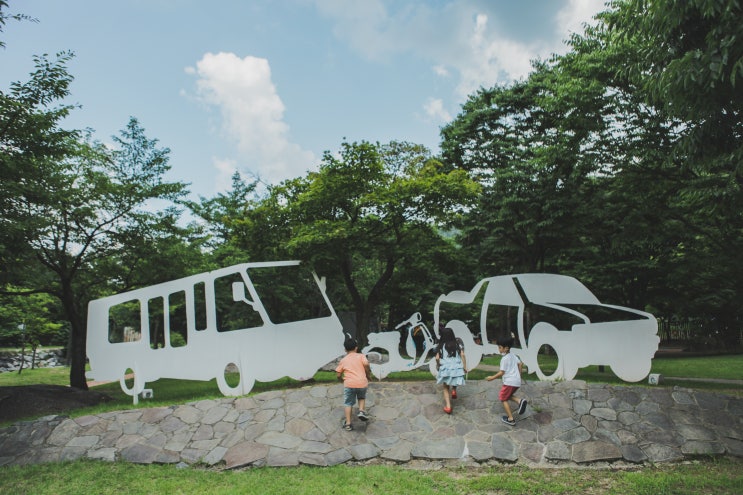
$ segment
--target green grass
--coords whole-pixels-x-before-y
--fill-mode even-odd
[[[483,467],[453,467],[432,471],[388,465],[355,466],[343,465],[324,468],[303,466],[292,468],[255,468],[238,471],[218,471],[196,468],[179,469],[172,465],[140,465],[86,460],[67,463],[4,467],[0,471],[0,484],[4,493],[25,494],[144,494],[167,493],[190,494],[258,494],[291,493],[331,495],[381,494],[573,494],[577,493],[657,495],[670,494],[734,494],[743,492],[743,460],[724,458],[625,470],[595,469],[533,469],[522,466],[502,465]]]
[[[21,386],[41,384],[44,385],[69,385],[69,375],[70,371],[69,367],[55,367],[53,368],[38,368],[32,369],[24,368],[20,374],[16,371],[0,373],[0,386]]]
[[[708,357],[664,357],[654,359],[651,372],[662,374],[666,376],[721,379],[743,379],[743,355],[739,354],[737,355],[727,355]]]
[[[743,380],[743,354],[731,355],[688,357],[659,357],[652,360],[651,373],[658,373],[666,377],[708,379]],[[604,371],[600,371],[599,366],[588,366],[579,370],[575,379],[591,382],[604,382],[614,384],[627,384],[613,374],[609,366],[604,367]],[[743,392],[743,387],[738,385],[709,383],[703,383],[692,380],[664,380],[660,386],[681,386],[695,388],[702,388],[717,391]],[[544,366],[549,371],[554,370],[557,361],[554,356],[540,356],[540,366]],[[500,362],[500,356],[487,356],[482,359],[482,363],[497,366]],[[524,373],[527,380],[536,379],[536,375]]]

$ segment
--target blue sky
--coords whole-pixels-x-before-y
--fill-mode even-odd
[[[137,118],[150,138],[171,149],[169,179],[188,182],[194,198],[227,191],[234,171],[272,184],[316,169],[325,150],[337,151],[343,141],[411,141],[438,152],[439,129],[456,115],[467,96],[478,88],[509,83],[529,73],[529,60],[566,52],[564,40],[605,7],[600,0],[418,0],[217,0],[210,2],[186,0],[10,0],[7,14],[24,13],[40,22],[9,22],[0,37],[7,45],[0,52],[0,88],[6,92],[12,81],[25,81],[33,68],[32,55],[71,50],[76,54],[68,69],[74,77],[69,102],[83,107],[74,111],[64,127],[95,129],[95,138],[106,143],[126,125],[130,116]]]

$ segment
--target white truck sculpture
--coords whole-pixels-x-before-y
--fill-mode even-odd
[[[471,305],[482,300],[479,323],[481,344],[476,343],[473,334],[462,320],[450,320],[445,323],[464,342],[468,368],[473,369],[479,364],[483,354],[498,354],[497,344],[491,343],[504,336],[513,336],[516,342],[512,350],[540,380],[573,380],[579,368],[591,365],[608,365],[620,379],[630,382],[642,381],[651,370],[652,359],[658,348],[657,322],[654,316],[645,312],[615,305],[602,304],[582,283],[569,276],[550,274],[519,274],[484,278],[470,291],[454,291],[439,297],[434,308],[434,327],[438,328],[441,321],[442,306]],[[386,363],[372,364],[372,372],[380,379],[393,371],[405,371],[427,364],[434,375],[435,369],[431,353],[434,344],[426,345],[426,362],[420,359],[406,360],[400,357],[396,339],[384,339],[380,334],[369,334],[369,345],[362,352],[380,349],[390,356]],[[547,374],[540,368],[538,356],[541,348],[548,345],[553,349],[558,362],[553,372]],[[420,314],[416,313],[404,323],[411,329],[416,325],[422,325]]]

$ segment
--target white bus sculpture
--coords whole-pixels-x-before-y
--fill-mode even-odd
[[[245,263],[94,300],[89,303],[87,327],[87,350],[90,366],[87,378],[104,381],[119,381],[123,391],[132,396],[135,404],[147,382],[170,378],[208,381],[215,378],[222,395],[231,396],[248,394],[256,381],[272,381],[285,376],[300,380],[309,379],[321,367],[344,353],[342,325],[325,293],[325,281],[309,270],[304,270],[299,261]]]

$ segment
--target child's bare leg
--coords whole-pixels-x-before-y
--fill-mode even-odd
[[[351,423],[351,419],[352,407],[350,406],[345,406],[345,418],[346,424],[350,425]]]
[[[359,399],[358,402],[359,406],[359,410],[361,411],[365,411],[365,399]]]
[[[506,401],[502,401],[503,406],[509,420],[513,420],[513,415],[507,399]]]
[[[445,383],[443,386],[443,394],[446,408],[449,409],[451,408],[451,403],[449,386]]]

